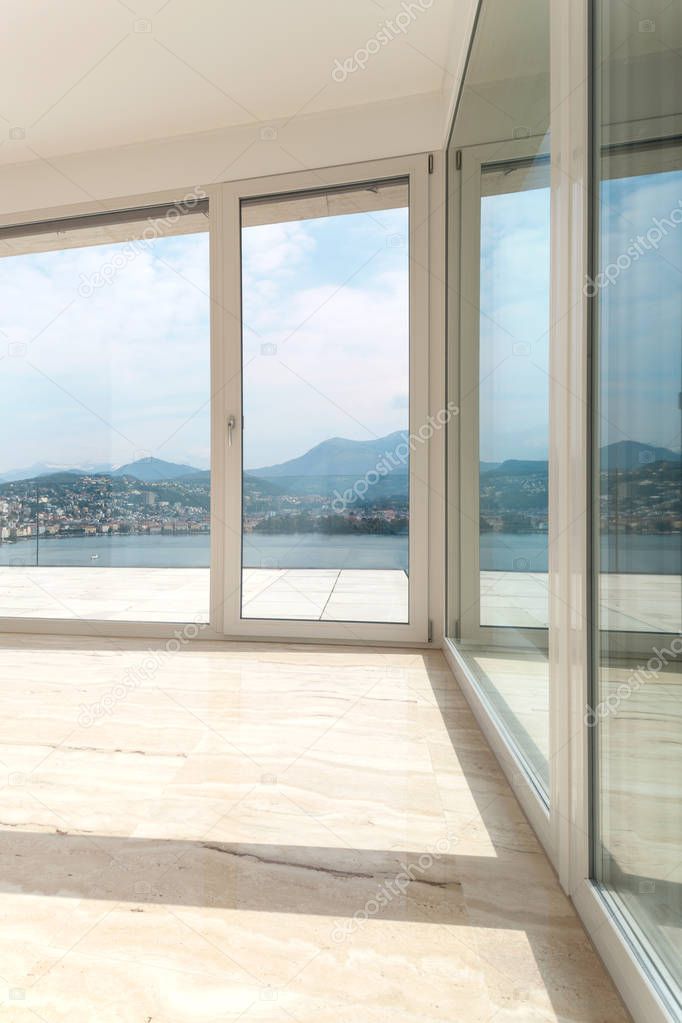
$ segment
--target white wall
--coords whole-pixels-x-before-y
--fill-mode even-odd
[[[6,224],[32,218],[30,212],[173,189],[183,194],[188,188],[220,182],[442,149],[448,97],[442,93],[431,93],[394,101],[375,103],[261,125],[236,126],[216,131],[60,157],[42,158],[0,167],[0,216]]]

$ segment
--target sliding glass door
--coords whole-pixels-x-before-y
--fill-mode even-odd
[[[548,641],[549,610],[550,288],[550,86],[549,3],[524,0],[482,0],[448,150],[448,394],[460,404],[460,415],[448,426],[448,538],[447,637],[452,640],[477,700],[481,700],[522,769],[544,811],[550,800],[550,726]]]
[[[594,305],[595,410],[593,463],[594,599],[594,680],[588,719],[593,741],[593,871],[645,965],[655,964],[662,997],[678,1012],[682,1009],[682,643],[682,147],[679,131],[682,72],[676,47],[682,38],[682,4],[674,2],[645,21],[627,5],[595,3],[598,67],[595,71],[595,250],[592,271],[585,288]]]
[[[510,736],[538,790],[549,798],[549,724],[547,650],[548,609],[549,267],[549,156],[542,152],[544,139],[474,147],[461,152],[461,220],[462,230],[458,368],[461,415],[458,422],[460,487],[458,620],[454,625],[461,649],[489,703]]]
[[[296,175],[272,180],[226,186],[222,195],[225,245],[224,389],[221,393],[225,480],[242,480],[238,498],[232,485],[225,506],[225,632],[231,633],[320,636],[354,639],[375,636],[426,638],[426,509],[429,441],[448,421],[446,408],[427,416],[428,322],[426,315],[428,218],[424,215],[426,158],[377,164],[378,175],[366,178],[367,169]]]
[[[0,421],[0,617],[141,623],[200,623],[213,633],[425,640],[427,636],[429,440],[448,423],[447,408],[428,416],[428,162],[425,157],[213,187],[210,200],[201,192],[173,202],[102,213],[98,208],[64,219],[1,228]]]

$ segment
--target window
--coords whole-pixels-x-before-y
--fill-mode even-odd
[[[246,199],[241,204],[243,389],[242,618],[298,620],[408,623],[410,470],[409,261],[408,184],[404,179],[263,199]]]
[[[594,675],[589,723],[593,741],[593,873],[626,928],[642,962],[654,966],[664,998],[679,1011],[682,976],[682,881],[679,865],[682,836],[682,471],[680,448],[682,372],[682,146],[674,125],[682,89],[679,55],[671,49],[680,38],[681,6],[677,1],[648,21],[635,11],[599,2],[594,4],[596,41],[595,94],[595,192],[593,268],[586,287],[594,308],[594,438],[593,451]]]
[[[206,200],[192,194],[171,205],[0,230],[2,333],[0,428],[0,614],[36,618],[77,618],[116,621],[208,621],[210,544],[210,428],[208,224]]]
[[[483,0],[448,153],[449,218],[448,353],[450,396],[461,408],[448,434],[448,537],[449,553],[448,630],[480,693],[543,801],[549,801],[549,677],[547,657],[548,613],[548,539],[550,176],[549,151],[548,10],[516,0],[512,5]],[[505,50],[505,66],[499,64],[500,18],[516,42]],[[532,26],[532,33],[520,33],[520,26]]]

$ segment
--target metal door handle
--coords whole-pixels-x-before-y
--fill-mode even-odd
[[[232,447],[233,431],[236,424],[235,415],[230,415],[227,420],[227,442],[229,447]]]

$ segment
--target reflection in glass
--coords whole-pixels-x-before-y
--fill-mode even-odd
[[[486,626],[548,628],[547,594],[548,432],[549,218],[549,163],[548,159],[482,167],[479,359],[479,509],[481,589],[480,624]]]
[[[596,877],[625,918],[642,959],[656,965],[664,997],[679,1011],[682,974],[682,471],[681,455],[682,333],[682,147],[669,115],[678,114],[682,85],[679,56],[671,53],[682,37],[682,4],[675,2],[656,14],[655,30],[641,32],[641,16],[628,5],[596,4],[599,68],[597,72],[595,253],[593,271],[586,286],[595,306],[595,395],[594,448],[595,675],[589,720],[594,741],[594,868]]]
[[[548,606],[548,553],[549,319],[550,207],[549,4],[515,0],[483,0],[448,152],[448,331],[449,395],[462,409],[448,433],[448,630],[491,713],[542,800],[549,803],[549,676],[547,654]]]

